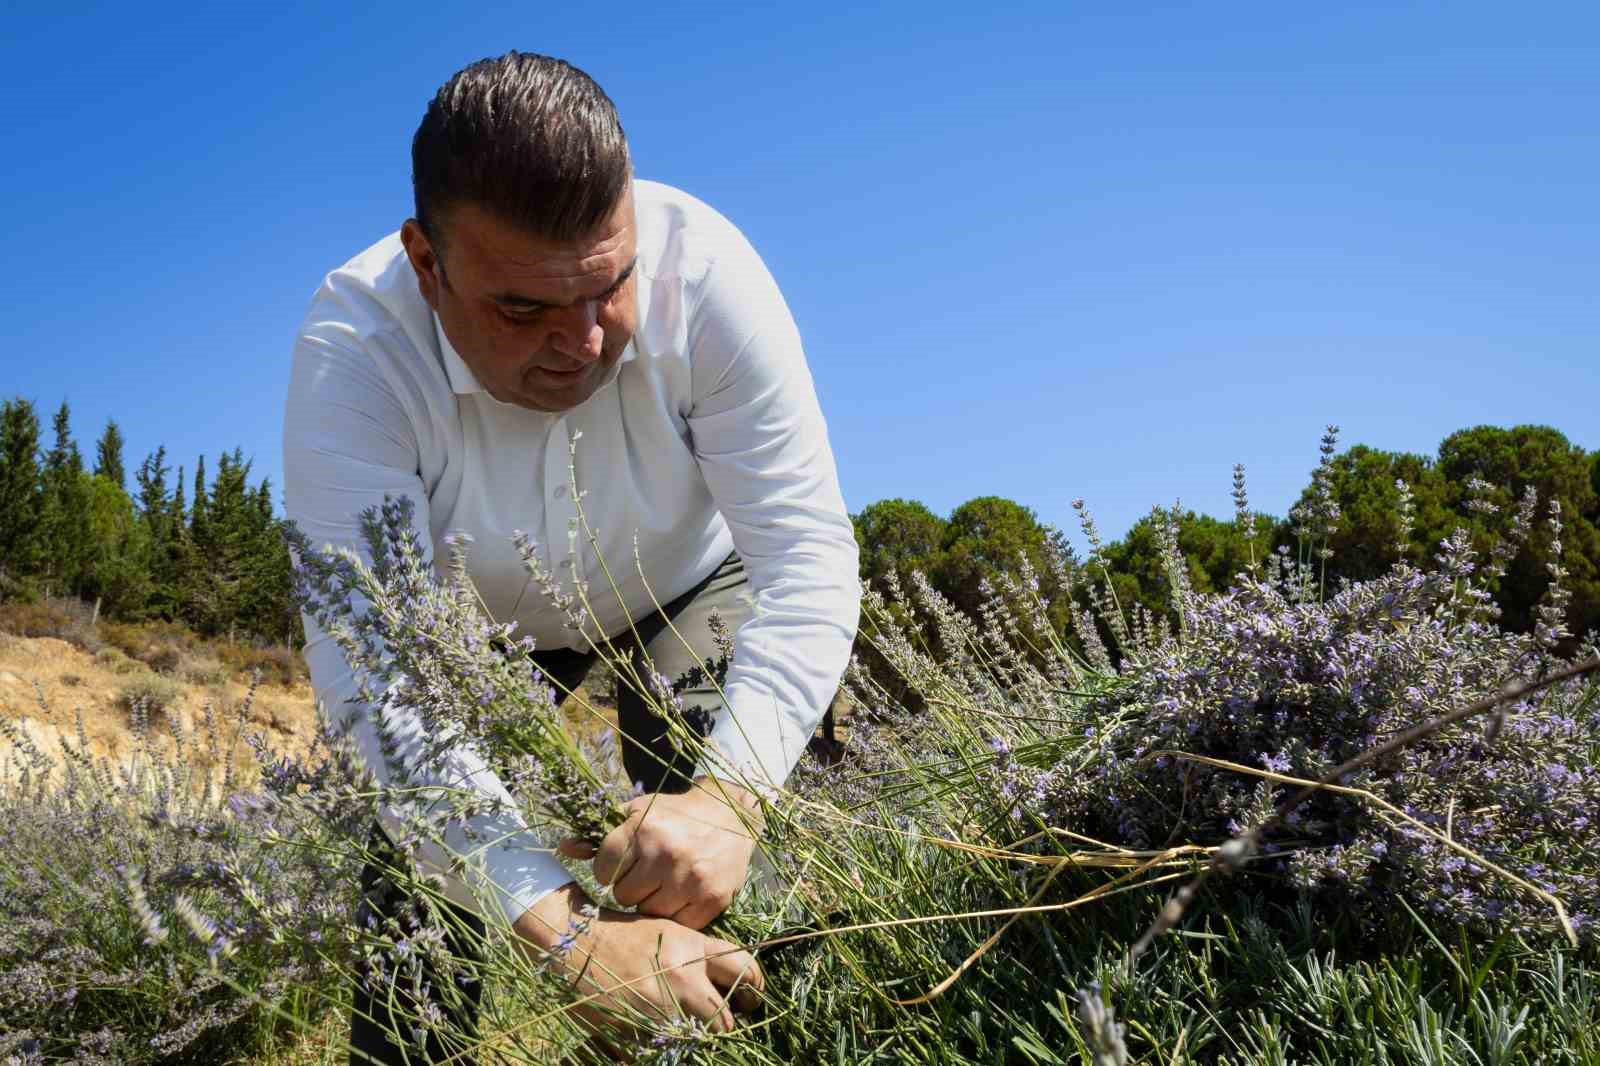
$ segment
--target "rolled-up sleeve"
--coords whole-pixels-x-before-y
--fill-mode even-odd
[[[734,635],[734,653],[724,687],[728,709],[714,725],[708,741],[715,750],[699,771],[726,777],[730,771],[764,788],[782,784],[799,759],[835,693],[848,660],[859,619],[858,548],[842,495],[823,417],[795,323],[780,291],[754,249],[729,225],[701,285],[700,301],[689,323],[693,403],[687,419],[698,464],[748,572],[757,603],[753,615]]]
[[[349,546],[371,562],[358,533],[361,511],[382,504],[386,495],[411,498],[425,550],[429,543],[429,503],[420,474],[416,425],[395,387],[378,369],[378,357],[365,346],[381,347],[383,338],[335,342],[308,329],[296,340],[283,429],[284,488],[286,513],[316,546]],[[385,700],[380,712],[355,700],[359,682],[339,647],[307,613],[305,653],[317,698],[335,723],[353,714],[352,737],[363,760],[382,784],[391,784],[391,769],[382,752],[375,713],[380,713],[417,794],[439,796],[439,789],[467,789],[501,803],[501,813],[482,814],[450,823],[443,845],[424,841],[417,854],[423,869],[443,877],[447,897],[476,911],[495,899],[508,921],[514,921],[539,898],[573,879],[549,851],[539,848],[512,807],[510,794],[471,744],[457,742],[443,759],[421,762],[424,738],[419,717],[399,703]],[[399,834],[402,817],[393,805],[381,808],[380,819],[392,837]]]

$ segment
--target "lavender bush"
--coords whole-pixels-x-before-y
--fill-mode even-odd
[[[268,759],[263,773],[236,766],[232,753],[249,713],[249,697],[239,706],[230,737],[209,706],[198,737],[169,717],[174,754],[158,752],[143,702],[133,705],[135,753],[123,763],[92,757],[82,727],[53,759],[6,719],[0,725],[22,763],[0,779],[0,1053],[0,1063],[68,1062],[82,1064],[224,1061],[286,1028],[282,1016],[306,1018],[320,1011],[334,972],[319,944],[336,950],[350,922],[350,868],[321,844],[331,836],[324,822],[281,820],[278,801],[302,784],[327,785],[329,776],[305,773],[317,761]]]
[[[1286,778],[1315,779],[1389,735],[1552,668],[1554,635],[1502,633],[1488,621],[1475,561],[1463,535],[1442,544],[1437,569],[1425,572],[1402,563],[1386,575],[1316,601],[1292,562],[1244,579],[1226,595],[1199,598],[1178,590],[1185,637],[1134,653],[1113,690],[1086,704],[1091,719],[1124,723],[1111,729],[1089,725],[1098,753],[1088,774],[1031,779],[1040,796],[1028,815],[1142,849],[1177,841],[1219,841],[1265,819],[1287,791]],[[1385,937],[1401,902],[1483,936],[1508,932],[1547,936],[1560,931],[1560,913],[1528,885],[1569,902],[1571,928],[1591,942],[1600,929],[1593,903],[1600,893],[1600,775],[1594,760],[1600,737],[1600,703],[1595,686],[1573,682],[1519,701],[1491,725],[1464,723],[1358,771],[1344,785],[1373,795],[1324,792],[1296,812],[1268,846],[1283,856],[1269,865],[1334,910],[1343,909],[1367,935]],[[1200,763],[1192,755],[1235,764]]]

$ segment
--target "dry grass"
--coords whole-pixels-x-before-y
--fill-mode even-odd
[[[253,757],[242,737],[235,738],[232,714],[248,692],[248,678],[213,674],[203,685],[179,676],[158,675],[146,664],[109,646],[95,654],[57,637],[11,637],[0,641],[0,717],[14,721],[47,753],[60,751],[60,738],[75,736],[77,714],[82,714],[91,754],[122,761],[134,754],[127,698],[135,692],[157,696],[187,733],[202,727],[207,703],[215,709],[225,739],[234,740],[234,756],[241,766],[253,766]],[[304,751],[315,731],[315,713],[311,687],[303,681],[291,687],[261,685],[243,729],[263,734],[274,749],[287,752]],[[173,745],[164,718],[152,707],[151,717],[159,748],[170,753]],[[10,744],[0,738],[0,774],[10,754]]]
[[[92,653],[99,650],[102,644],[97,626],[92,621],[92,608],[74,599],[50,599],[36,602],[0,601],[0,632],[23,638],[52,637],[63,640]]]

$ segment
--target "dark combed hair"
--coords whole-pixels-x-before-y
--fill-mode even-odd
[[[632,178],[626,139],[612,101],[587,74],[563,60],[513,50],[500,57],[481,60],[456,73],[438,90],[412,140],[412,171],[416,218],[431,242],[440,245],[440,223],[452,206],[473,202],[547,240],[568,241],[590,234],[616,209]]]

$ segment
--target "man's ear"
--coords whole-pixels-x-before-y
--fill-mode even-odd
[[[402,225],[400,236],[408,258],[417,278],[420,291],[426,301],[435,312],[439,311],[440,281],[442,270],[436,252],[416,219],[408,218]]]

